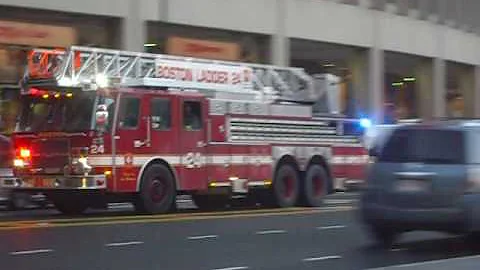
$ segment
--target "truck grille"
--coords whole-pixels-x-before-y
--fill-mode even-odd
[[[49,139],[47,140],[36,140],[32,142],[31,149],[32,153],[31,168],[35,169],[37,168],[42,169],[42,173],[55,174],[62,173],[64,166],[68,164],[69,158],[69,143],[67,139]]]

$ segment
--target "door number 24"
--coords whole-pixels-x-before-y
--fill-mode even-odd
[[[90,154],[103,154],[105,152],[104,145],[95,145],[95,144],[90,146]]]
[[[183,161],[184,165],[188,168],[198,168],[202,167],[202,158],[201,153],[195,152],[197,153],[189,152],[184,156]]]

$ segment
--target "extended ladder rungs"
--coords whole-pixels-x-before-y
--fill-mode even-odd
[[[313,79],[301,68],[285,67],[237,62],[220,61],[159,54],[143,53],[89,47],[73,46],[64,52],[56,50],[33,50],[29,69],[45,77],[49,74],[56,79],[59,86],[82,88],[86,85],[99,85],[95,78],[100,74],[115,82],[116,86],[145,86],[163,88],[186,88],[224,92],[235,92],[235,90],[249,94],[257,92],[263,92],[267,89],[274,94],[278,93],[280,99],[289,100],[295,99],[299,92],[315,93]],[[39,63],[37,58],[42,59]]]

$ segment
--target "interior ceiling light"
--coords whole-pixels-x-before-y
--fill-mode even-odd
[[[155,43],[146,43],[145,42],[144,47],[154,47],[158,45]]]
[[[403,78],[403,81],[406,82],[415,82],[416,80],[416,78],[414,77],[407,77]]]
[[[395,82],[391,84],[393,85],[391,86],[398,87],[402,86],[405,84],[402,82]]]

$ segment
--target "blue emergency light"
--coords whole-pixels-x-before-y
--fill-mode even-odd
[[[360,119],[360,125],[361,127],[366,129],[371,127],[372,123],[370,119],[365,118],[361,118],[363,119]]]

